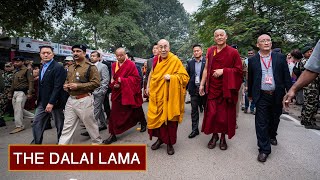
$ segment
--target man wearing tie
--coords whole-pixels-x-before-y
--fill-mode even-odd
[[[205,66],[206,60],[202,55],[203,51],[202,51],[202,46],[197,44],[193,46],[193,56],[192,60],[188,62],[187,71],[190,77],[190,79],[188,85],[188,90],[191,97],[191,104],[192,110],[191,114],[192,122],[192,131],[190,135],[187,137],[192,138],[193,138],[198,135],[199,135],[199,128],[198,130],[199,122],[199,107],[201,112],[202,112],[205,102],[206,96],[200,96],[199,91],[200,82],[201,80],[203,71]]]
[[[47,123],[50,119],[50,113],[54,119],[57,132],[57,141],[59,141],[64,122],[64,116],[63,111],[65,104],[63,98],[63,85],[65,81],[66,77],[66,72],[63,66],[56,62],[53,58],[54,57],[53,48],[50,46],[40,46],[40,56],[43,63],[42,70],[40,71],[39,86],[38,94],[37,105],[35,116],[33,124],[33,135],[34,139],[32,143],[37,144],[42,144],[44,130]]]

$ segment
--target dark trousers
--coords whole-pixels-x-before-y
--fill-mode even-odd
[[[50,119],[50,113],[45,112],[45,108],[43,108],[41,104],[39,104],[36,110],[35,116],[32,128],[33,134],[34,139],[33,139],[32,143],[37,144],[42,144],[43,136],[43,134],[45,130],[46,125]],[[57,131],[57,143],[58,143],[63,127],[64,121],[64,117],[63,108],[58,108],[60,109],[53,109],[51,113],[52,117],[55,122],[55,124]]]
[[[204,96],[200,96],[199,93],[196,93],[196,95],[191,95],[191,105],[192,109],[191,111],[192,127],[192,131],[199,131],[198,127],[199,125],[199,107],[201,108],[205,107],[205,101],[206,97]]]
[[[107,124],[110,116],[110,109],[111,111],[110,107],[109,94],[111,93],[106,93],[104,101],[103,105],[104,103],[104,109],[106,113],[107,117],[106,122]]]
[[[245,109],[248,109],[249,107],[249,103],[250,105],[250,112],[253,112],[255,107],[255,105],[253,101],[252,100],[251,105],[248,98],[247,93],[245,93]]]
[[[261,91],[261,93],[260,98],[256,104],[256,111],[255,120],[256,134],[258,142],[259,152],[265,153],[266,154],[270,154],[271,152],[270,138],[275,138],[277,134],[277,131],[280,120],[280,116],[282,112],[282,106],[281,102],[276,103],[277,101],[274,95],[272,95],[266,94]]]

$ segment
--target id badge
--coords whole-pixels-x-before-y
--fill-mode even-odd
[[[195,78],[195,84],[198,85],[200,84],[200,78],[201,77],[197,76]]]
[[[272,78],[273,80],[272,76],[266,75],[265,78],[265,84],[270,84],[271,86],[273,81]]]

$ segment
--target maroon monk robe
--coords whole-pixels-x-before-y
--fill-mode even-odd
[[[228,138],[231,139],[235,135],[236,119],[236,106],[238,98],[238,94],[242,81],[242,63],[238,51],[231,47],[227,46],[217,53],[217,47],[213,46],[208,49],[207,54],[208,63],[207,68],[207,78],[206,93],[208,94],[208,98],[206,106],[207,110],[205,112],[202,126],[202,130],[205,134],[220,133],[228,134]],[[215,69],[223,69],[223,75],[217,78],[212,76]]]
[[[141,80],[135,64],[129,60],[125,60],[125,62],[121,65],[117,71],[116,70],[117,63],[113,63],[112,66],[113,82],[109,84],[112,91],[111,97],[112,107],[110,115],[109,124],[109,132],[114,135],[122,133],[136,125],[144,115],[142,108],[143,99],[142,98],[142,92],[140,86],[140,82]],[[120,88],[114,88],[114,84],[120,84]],[[122,83],[118,83],[118,79],[120,77]]]
[[[167,124],[163,123],[160,128],[154,129],[148,129],[148,133],[150,137],[150,140],[152,140],[152,137],[158,137],[163,143],[168,144],[174,145],[176,143],[177,137],[178,122],[176,121],[167,121]],[[153,69],[155,68],[158,62],[158,56],[155,56],[153,60]],[[159,63],[163,60],[161,58],[160,56]]]

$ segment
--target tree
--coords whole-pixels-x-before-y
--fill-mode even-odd
[[[89,46],[93,43],[91,39],[92,35],[89,29],[84,28],[83,22],[78,18],[68,18],[64,20],[63,20],[57,31],[53,34],[51,39],[49,39],[53,42],[69,45],[81,44],[85,44]]]
[[[38,1],[34,0],[26,0],[22,1],[18,0],[12,0],[8,1],[0,1],[0,5],[1,9],[0,14],[0,26],[2,33],[0,36],[26,36],[34,38],[43,38],[46,36],[46,32],[50,32],[53,27],[53,22],[59,23],[68,12],[74,15],[80,12],[84,12],[89,13],[93,11],[93,10],[100,13],[110,13],[118,11],[117,6],[125,1],[123,0],[41,0]]]
[[[256,40],[258,36],[264,33],[268,33],[271,35],[273,43],[273,47],[280,47],[287,52],[291,49],[301,47],[307,44],[314,43],[320,35],[319,30],[320,25],[319,20],[319,2],[314,0],[304,1],[272,0],[234,0],[226,1],[220,0],[213,2],[209,0],[204,0],[199,12],[194,15],[194,21],[200,28],[199,35],[201,39],[207,47],[213,44],[213,31],[218,28],[222,28],[226,30],[229,36],[228,41],[229,44],[237,44],[240,48],[240,52],[245,53],[248,48],[255,48]]]

